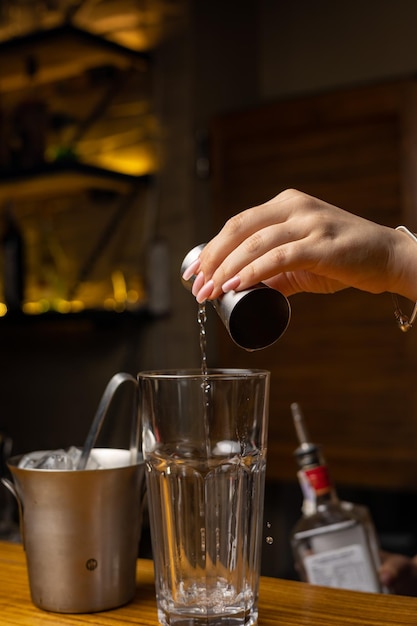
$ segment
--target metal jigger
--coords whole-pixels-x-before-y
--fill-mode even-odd
[[[269,347],[281,337],[288,326],[291,314],[291,309],[288,299],[281,293],[260,282],[249,289],[238,291],[231,291],[210,302],[214,307],[229,333],[233,341],[240,347],[246,350],[253,351]],[[181,266],[181,277],[187,268],[197,259],[205,244],[201,244],[192,249],[185,257]],[[182,280],[183,285],[190,291],[196,277],[194,274],[188,281]]]

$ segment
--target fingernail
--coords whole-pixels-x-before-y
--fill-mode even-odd
[[[204,302],[209,296],[212,292],[214,287],[214,283],[213,280],[210,280],[206,283],[205,283],[198,293],[196,297],[197,302],[200,303]]]
[[[239,276],[237,275],[226,281],[222,286],[222,291],[225,293],[234,290],[239,286],[241,281]]]
[[[196,297],[198,293],[204,284],[205,282],[204,275],[202,271],[201,270],[194,281],[192,288],[192,294]]]
[[[192,263],[187,267],[182,276],[182,277],[184,281],[188,281],[191,277],[197,273],[200,267],[200,259],[198,258]]]

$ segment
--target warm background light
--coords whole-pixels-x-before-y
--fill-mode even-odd
[[[34,31],[45,30],[45,36],[19,49],[19,54],[4,52],[0,69],[1,105],[6,121],[11,123],[15,109],[26,99],[42,102],[45,118],[45,139],[44,162],[36,165],[36,173],[32,175],[30,168],[13,170],[12,177],[4,176],[0,190],[0,204],[11,201],[13,213],[25,240],[26,282],[24,312],[32,315],[55,311],[63,314],[81,309],[137,310],[146,305],[146,292],[143,277],[146,273],[145,248],[152,240],[155,208],[152,204],[150,178],[160,169],[161,151],[161,129],[153,109],[152,50],[183,15],[183,2],[158,0],[100,0],[84,3],[69,0],[61,5],[71,12],[71,28],[62,30],[57,38],[50,40],[50,33],[63,28],[65,17],[54,2],[40,10],[26,0],[8,3],[9,10],[0,14],[0,41],[25,36]],[[127,49],[107,44],[113,41]],[[29,59],[33,71],[27,73]],[[19,185],[15,179],[15,173],[19,173]]]

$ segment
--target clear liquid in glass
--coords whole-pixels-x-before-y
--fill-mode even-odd
[[[256,450],[244,457],[240,455],[207,459],[188,458],[186,448],[180,452],[177,447],[174,454],[169,449],[159,450],[148,458],[148,478],[153,495],[152,522],[157,537],[165,539],[155,552],[155,571],[160,573],[157,581],[158,617],[161,624],[173,626],[207,625],[218,626],[250,626],[257,623],[257,575],[259,568],[260,517],[259,512],[263,507],[265,460]]]

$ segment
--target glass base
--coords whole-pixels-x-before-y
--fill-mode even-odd
[[[159,609],[158,612],[158,619],[161,626],[257,626],[258,622],[258,612],[254,611],[250,613],[239,612],[226,614],[212,614],[192,613],[188,610],[172,612],[168,614]]]

